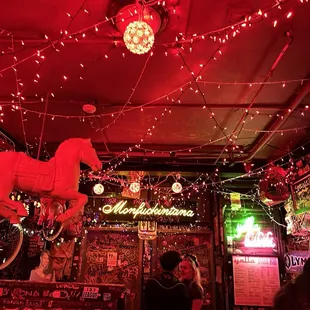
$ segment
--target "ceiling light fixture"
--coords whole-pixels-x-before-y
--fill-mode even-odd
[[[96,111],[96,106],[92,103],[87,103],[89,104],[84,104],[83,107],[82,106],[84,112],[88,114],[94,114]]]
[[[138,193],[140,190],[140,183],[136,182],[132,182],[134,183],[131,183],[129,188],[132,193]]]
[[[102,184],[98,183],[99,184],[95,184],[93,187],[93,192],[97,195],[101,195],[104,191],[104,186]]]
[[[153,47],[154,41],[154,34],[153,30],[149,24],[143,21],[134,21],[129,24],[126,29],[124,33],[123,38],[125,44],[128,50],[135,54],[141,55],[146,53]]]

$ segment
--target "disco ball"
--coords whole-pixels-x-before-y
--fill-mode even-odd
[[[129,24],[126,29],[123,36],[124,42],[128,50],[135,54],[139,54],[139,55],[147,53],[152,47],[154,43],[154,33],[152,29],[149,25],[149,24],[143,21],[134,21]]]

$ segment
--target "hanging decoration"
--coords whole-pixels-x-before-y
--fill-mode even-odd
[[[259,186],[259,193],[261,201],[268,206],[275,206],[286,201],[290,196],[288,185],[286,183],[286,171],[282,167],[276,166],[271,166],[266,172],[264,178],[260,181]]]
[[[140,190],[140,183],[136,182],[134,182],[130,184],[130,188],[131,192],[136,193],[138,193]]]
[[[183,187],[182,188],[182,184],[178,182],[174,182],[172,186],[172,191],[175,193],[179,193],[181,192]]]
[[[104,186],[100,183],[96,183],[98,184],[95,184],[93,188],[93,192],[97,195],[101,195],[104,191]]]
[[[157,238],[157,222],[155,221],[139,221],[138,224],[138,233],[139,239],[144,240],[153,240]]]
[[[0,215],[10,220],[11,224],[20,223],[20,217],[24,217],[29,214],[21,201],[14,201],[9,198],[9,194],[15,186],[26,192],[33,193],[43,197],[77,201],[75,205],[57,218],[57,222],[64,222],[76,216],[83,207],[87,201],[87,196],[77,192],[80,174],[80,163],[82,162],[90,167],[95,171],[101,170],[102,166],[102,162],[98,158],[95,150],[92,146],[90,139],[73,138],[67,140],[60,144],[56,152],[54,157],[47,162],[43,162],[32,158],[21,152],[4,152],[0,153],[1,170],[3,173],[0,184],[0,202],[2,207],[0,209]],[[62,171],[61,177],[56,177],[56,171]],[[10,184],[11,188],[6,185]]]
[[[154,33],[151,27],[146,22],[142,21],[134,21],[128,25],[123,36],[124,42],[128,50],[135,54],[141,55],[147,53],[153,47],[154,41]]]
[[[178,172],[175,176],[175,182],[173,183],[171,188],[173,192],[179,194],[177,193],[181,193],[183,188],[181,183],[179,181],[181,178],[181,174],[179,173]]]

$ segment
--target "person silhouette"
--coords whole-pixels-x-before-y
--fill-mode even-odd
[[[296,278],[295,283],[290,283],[284,286],[279,290],[274,299],[274,303],[273,310],[306,310],[310,309],[310,258],[308,258],[304,266],[303,271],[300,275]]]
[[[182,260],[180,253],[176,251],[166,251],[160,258],[160,262],[162,269],[162,273],[158,277],[150,278],[147,281],[145,288],[145,302],[147,310],[191,310],[191,301],[188,295],[185,285],[178,280],[175,275],[175,271],[179,264]]]

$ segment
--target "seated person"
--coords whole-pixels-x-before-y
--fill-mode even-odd
[[[52,268],[51,264],[50,253],[48,250],[44,250],[41,252],[40,259],[40,265],[31,271],[30,277],[29,279],[30,281],[41,282],[55,282],[55,273]]]

